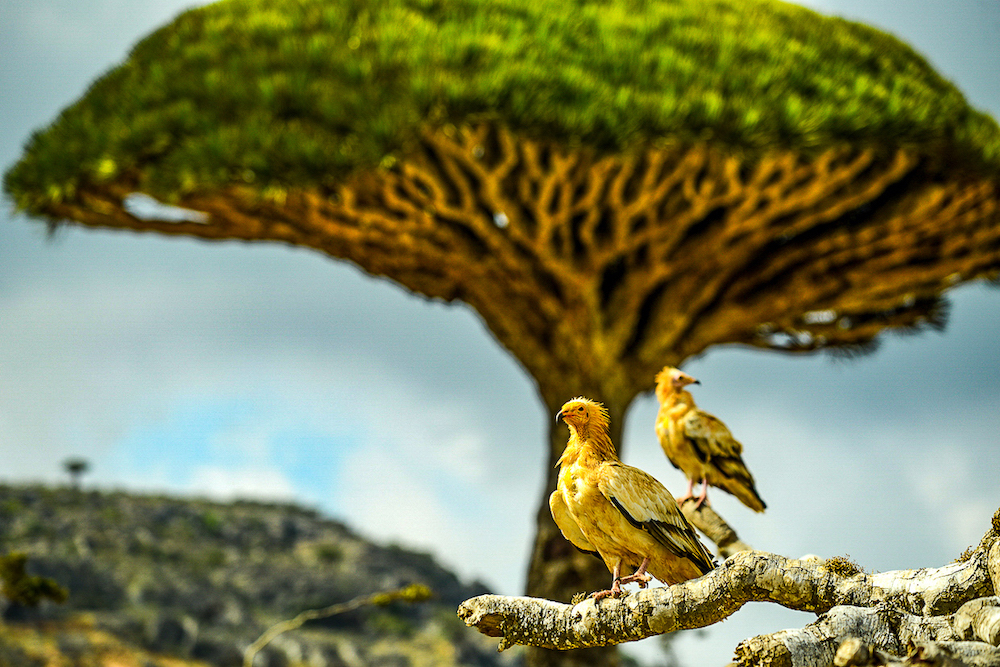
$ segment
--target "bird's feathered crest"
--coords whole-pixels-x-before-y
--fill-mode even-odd
[[[592,416],[592,421],[596,415],[598,423],[607,428],[610,423],[610,419],[608,411],[603,404],[583,396],[579,396],[569,401],[562,407],[564,411],[570,406],[577,403],[581,403],[590,407],[589,411]]]
[[[657,385],[669,382],[673,371],[678,370],[674,367],[670,366],[665,366],[655,377],[655,381]]]

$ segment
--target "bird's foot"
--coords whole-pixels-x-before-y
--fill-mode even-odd
[[[677,499],[677,503],[680,508],[686,501],[694,501],[694,509],[698,509],[703,505],[706,507],[711,507],[711,505],[707,498],[693,495],[689,495]]]
[[[689,493],[682,496],[677,497],[676,500],[678,507],[682,506],[685,501],[692,499],[694,499],[694,495]]]
[[[640,588],[646,588],[652,579],[651,575],[644,573],[637,572],[622,578],[621,577],[620,584],[637,583]]]
[[[625,577],[616,577],[616,580],[623,584],[634,583],[638,583],[640,588],[646,588],[652,577],[646,573],[649,562],[649,558],[647,555],[634,573]]]
[[[706,479],[703,479],[701,483],[701,491],[696,497],[693,493],[693,484],[689,487],[688,491],[682,499],[678,499],[678,506],[682,505],[688,499],[696,499],[695,509],[699,508],[703,505],[706,507],[711,507],[707,497],[708,489],[708,484]]]
[[[693,497],[691,498],[696,500],[695,509],[697,509],[704,505],[706,507],[711,507],[710,502],[705,497],[701,497],[696,499]]]
[[[695,506],[696,509],[703,505],[706,507],[711,507],[707,497],[708,487],[707,482],[703,482],[701,494],[698,496],[698,500]]]
[[[686,500],[694,498],[693,489],[693,481],[689,479],[688,482],[686,491],[683,495],[676,498],[676,500],[678,507],[682,506]]]
[[[592,595],[596,602],[606,597],[618,598],[623,596],[625,593],[621,588],[622,579],[618,578],[615,578],[611,589],[596,592]]]

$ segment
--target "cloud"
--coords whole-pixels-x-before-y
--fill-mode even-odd
[[[239,467],[203,465],[192,468],[187,484],[177,490],[189,495],[204,496],[225,501],[236,499],[257,499],[290,501],[296,498],[297,494],[296,484],[285,474],[275,467],[253,466]]]
[[[984,471],[979,456],[959,442],[945,441],[917,446],[902,463],[902,469],[909,487],[913,488],[913,499],[922,511],[934,519],[930,523],[938,539],[943,541],[956,556],[967,547],[976,545],[988,527],[988,519],[997,509],[997,499],[993,485],[995,470]]]
[[[540,483],[538,462],[522,463],[526,450],[541,455],[541,440],[521,442],[519,447],[503,446],[508,433],[475,416],[479,409],[464,408],[461,401],[442,396],[413,400],[413,388],[401,379],[384,390],[364,441],[346,453],[339,468],[329,508],[362,532],[376,539],[394,541],[430,552],[466,579],[478,578],[507,593],[521,592]]]
[[[378,448],[365,448],[347,457],[337,489],[340,503],[347,514],[352,516],[354,525],[361,531],[380,539],[393,541],[403,536],[406,543],[425,549],[440,551],[443,545],[456,543],[456,534],[449,519],[449,512],[438,499],[434,486],[427,484],[424,472],[412,469],[412,462],[400,456],[398,450]]]
[[[530,518],[535,508],[534,494],[523,498],[508,493],[500,503],[488,494],[441,474],[440,469],[425,461],[418,460],[399,448],[388,446],[359,448],[346,457],[336,487],[335,505],[337,513],[363,534],[381,541],[394,542],[429,552],[466,580],[478,579],[489,583],[494,589],[510,594],[520,593],[528,550]]]

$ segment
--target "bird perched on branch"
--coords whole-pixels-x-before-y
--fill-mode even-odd
[[[553,517],[564,537],[580,550],[599,556],[613,574],[612,589],[594,593],[595,599],[621,596],[621,585],[636,582],[644,588],[651,579],[650,574],[666,584],[674,584],[701,576],[715,567],[712,556],[700,541],[667,489],[644,471],[622,463],[610,438],[608,414],[602,404],[580,397],[567,402],[556,416],[568,425],[571,435],[561,457],[557,488],[550,496],[549,503]],[[633,574],[622,576],[622,572],[633,569]]]
[[[678,499],[679,503],[693,497],[693,485],[698,481],[702,486],[697,505],[707,502],[708,485],[714,486],[730,493],[754,511],[763,512],[766,506],[756,490],[754,480],[741,457],[743,448],[722,421],[710,414],[698,409],[691,394],[684,388],[690,384],[701,384],[698,380],[674,367],[666,366],[656,377],[656,395],[660,405],[655,426],[662,449],[672,464],[686,475],[688,482],[687,492]]]

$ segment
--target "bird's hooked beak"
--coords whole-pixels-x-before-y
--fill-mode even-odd
[[[563,420],[564,415],[562,411],[561,410],[556,414],[555,419],[555,420],[558,424],[558,422]]]
[[[687,385],[692,384],[701,384],[700,381],[686,374],[679,374],[674,377],[672,382],[673,386],[678,388],[682,388]]]

